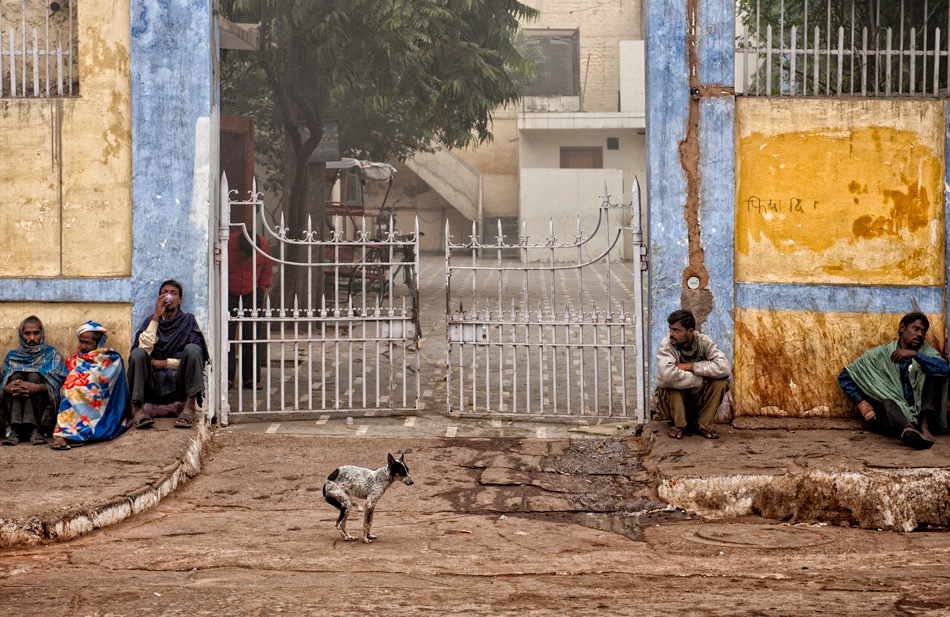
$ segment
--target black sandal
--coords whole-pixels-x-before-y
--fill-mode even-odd
[[[151,417],[146,415],[133,419],[132,426],[137,429],[144,429],[152,427],[154,425],[154,421]]]
[[[48,443],[47,439],[39,430],[35,430],[31,432],[30,441],[31,445],[44,445]]]
[[[16,432],[13,432],[1,442],[3,446],[13,446],[18,445],[20,441],[19,436]]]
[[[184,429],[193,428],[195,419],[193,415],[186,413],[181,413],[176,419],[174,425],[177,428],[182,428]]]

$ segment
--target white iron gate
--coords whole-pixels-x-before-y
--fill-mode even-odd
[[[418,221],[414,232],[403,236],[393,229],[393,219],[358,218],[354,238],[344,238],[345,231],[330,231],[330,240],[320,240],[311,223],[295,237],[282,220],[275,226],[269,221],[255,183],[250,202],[231,201],[225,176],[222,180],[221,215],[217,243],[220,302],[221,346],[216,351],[221,402],[218,421],[224,425],[235,416],[386,409],[418,409],[420,388],[418,340]],[[273,268],[274,295],[255,289],[244,297],[228,294],[229,271],[228,244],[231,236],[233,245],[244,237],[254,271],[266,264]],[[232,205],[250,206],[256,214],[250,223],[228,223]],[[295,268],[300,292],[287,302],[285,290],[292,282]],[[269,245],[269,253],[252,240],[261,236]],[[229,356],[234,370],[227,371]],[[318,289],[321,277],[325,285]]]
[[[578,222],[572,242],[558,242],[551,223],[544,243],[531,243],[525,223],[517,243],[505,244],[500,225],[495,244],[480,244],[474,227],[468,243],[453,243],[446,224],[447,322],[447,411],[458,414],[584,418],[628,418],[638,422],[645,421],[642,272],[646,261],[640,225],[639,186],[635,183],[633,205],[612,205],[605,191],[594,232],[586,233]],[[520,260],[502,259],[512,248],[520,252]],[[626,262],[620,259],[625,240],[631,257]],[[457,256],[461,251],[471,252],[471,256]]]

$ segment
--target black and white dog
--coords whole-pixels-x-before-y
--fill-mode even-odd
[[[375,505],[395,480],[400,480],[407,485],[412,485],[413,481],[409,474],[403,455],[397,460],[389,453],[387,466],[375,470],[349,465],[342,466],[334,470],[328,477],[323,488],[323,494],[326,501],[341,511],[335,526],[345,541],[357,540],[356,536],[348,534],[344,528],[350,512],[356,506],[353,499],[365,499],[362,542],[369,543],[376,537],[370,533]]]

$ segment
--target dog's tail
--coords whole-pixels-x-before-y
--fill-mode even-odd
[[[323,489],[323,494],[324,498],[328,503],[341,510],[343,509],[342,504],[332,496],[328,494],[328,489],[329,483],[335,481],[339,474],[339,469],[337,468],[329,475]]]

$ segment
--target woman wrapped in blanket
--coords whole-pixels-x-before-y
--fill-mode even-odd
[[[89,320],[77,329],[79,350],[66,361],[68,375],[63,386],[62,397],[53,442],[50,447],[59,450],[69,449],[73,445],[82,445],[89,442],[115,439],[124,429],[123,421],[130,407],[130,400],[124,363],[118,352],[105,346],[106,338],[106,327]]]

